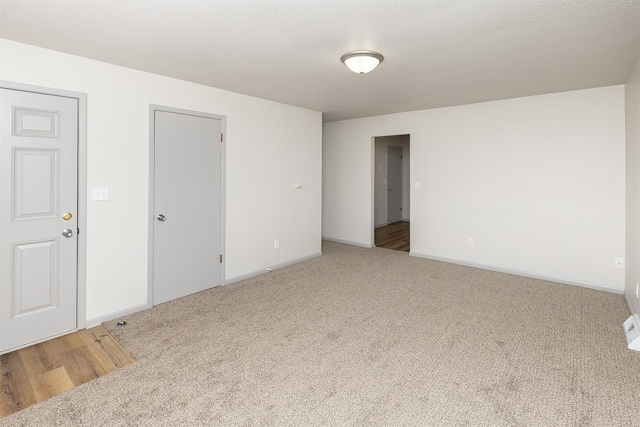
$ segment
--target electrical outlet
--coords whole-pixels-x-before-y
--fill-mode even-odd
[[[469,247],[473,247],[474,245],[474,239],[472,238],[468,238],[468,245]]]
[[[275,240],[274,243],[274,249],[279,249],[280,243],[279,245],[279,240]]]
[[[615,265],[615,267],[620,269],[624,269],[624,258],[621,258],[617,257],[614,259]]]

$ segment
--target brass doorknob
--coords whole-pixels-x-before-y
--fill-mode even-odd
[[[62,219],[66,221],[71,219],[72,218],[72,214],[70,212],[66,212],[62,215]]]

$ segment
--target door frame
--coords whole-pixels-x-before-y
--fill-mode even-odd
[[[403,181],[404,173],[404,168],[403,159],[404,151],[402,147],[387,145],[387,175],[386,179],[387,183],[387,190],[390,184],[390,173],[389,162],[390,154],[391,150],[400,150],[400,211],[400,221],[403,221],[404,214],[402,210],[404,203],[404,194],[405,186]],[[387,224],[391,224],[389,217],[389,209],[390,205],[388,192],[387,192],[386,209],[387,210],[386,221]]]
[[[155,174],[155,112],[160,111],[221,120],[221,133],[222,131],[220,170],[221,176],[220,187],[220,217],[221,221],[220,226],[221,251],[222,259],[219,282],[219,286],[225,284],[226,246],[225,229],[226,219],[225,215],[226,209],[226,116],[208,113],[153,104],[149,104],[149,167],[148,171],[149,175],[148,196],[149,201],[148,210],[148,248],[147,285],[147,306],[152,307],[153,303],[154,265],[154,242]]]
[[[408,186],[409,193],[411,193],[411,179],[413,171],[411,167],[411,133],[407,131],[408,132],[402,132],[372,136],[371,135],[370,156],[370,247],[375,247],[375,208],[376,190],[375,192],[376,176],[376,142],[378,138],[392,137],[397,136],[408,136],[409,140],[408,149],[408,153],[405,153],[403,148],[403,158],[407,155],[409,155],[409,180],[405,185],[404,180],[404,162],[403,165],[403,201],[404,199],[404,185]],[[411,217],[411,200],[413,199],[410,194],[409,199],[409,221]],[[405,221],[404,216],[405,212],[403,210],[402,221]]]
[[[87,94],[78,92],[46,87],[37,86],[8,81],[0,80],[0,87],[15,90],[76,99],[78,103],[78,119],[77,194],[78,209],[77,216],[78,221],[77,246],[78,244],[76,283],[76,330],[86,329],[86,263],[87,247],[86,243],[87,227]],[[69,331],[59,335],[67,335]],[[53,336],[46,339],[55,338]]]

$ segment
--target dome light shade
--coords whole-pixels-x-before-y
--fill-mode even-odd
[[[378,66],[378,64],[382,62],[384,58],[381,54],[369,51],[355,51],[346,54],[341,57],[341,61],[351,70],[356,73],[362,74],[370,72]]]

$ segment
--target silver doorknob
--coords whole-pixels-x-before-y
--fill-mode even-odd
[[[73,233],[71,229],[64,229],[62,233],[63,236],[68,238],[72,237]]]
[[[167,219],[166,218],[163,214],[159,214],[157,217],[157,220],[163,222]]]

